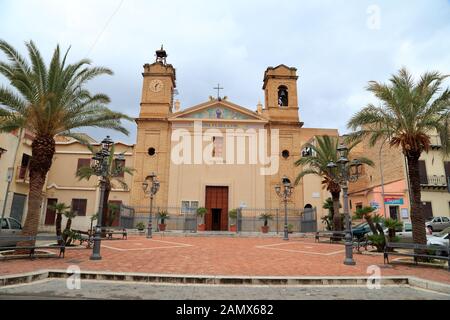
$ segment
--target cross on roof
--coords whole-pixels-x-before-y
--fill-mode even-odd
[[[217,86],[218,87],[213,88],[213,89],[217,90],[217,99],[220,100],[220,90],[221,90],[225,89],[222,87],[221,88],[219,83]]]

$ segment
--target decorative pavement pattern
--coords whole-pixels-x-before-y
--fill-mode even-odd
[[[371,276],[367,272],[369,266],[376,265],[381,268],[381,276],[413,276],[442,283],[450,284],[450,274],[444,266],[440,267],[399,263],[383,265],[383,255],[353,254],[357,266],[347,266],[343,264],[344,248],[343,244],[315,243],[313,239],[303,238],[295,238],[286,242],[278,238],[237,238],[215,237],[173,237],[157,235],[152,239],[147,239],[143,236],[130,236],[128,240],[102,241],[101,255],[103,259],[99,261],[88,260],[93,249],[79,248],[67,249],[65,259],[47,258],[11,260],[0,261],[0,275],[8,275],[47,269],[66,269],[74,264],[84,271],[96,271],[194,275],[273,276]]]

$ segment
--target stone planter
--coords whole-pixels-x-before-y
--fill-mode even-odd
[[[165,231],[166,229],[166,224],[161,224],[157,225],[159,226],[159,231]]]
[[[205,231],[206,229],[206,225],[204,224],[199,224],[197,230],[200,231]]]
[[[230,232],[237,232],[237,229],[236,225],[231,225],[230,228]]]

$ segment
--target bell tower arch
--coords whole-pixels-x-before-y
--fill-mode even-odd
[[[296,68],[291,68],[284,65],[280,65],[274,68],[272,67],[267,68],[264,75],[264,82],[263,89],[265,92],[265,110],[262,112],[271,120],[280,121],[299,122],[298,107],[297,82],[298,78]]]

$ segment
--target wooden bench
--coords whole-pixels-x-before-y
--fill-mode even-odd
[[[345,237],[345,232],[341,231],[323,231],[321,232],[316,232],[315,236],[315,240],[316,242],[320,242],[320,238],[329,238],[330,243],[334,242],[338,242],[344,239]]]
[[[384,251],[384,263],[389,263],[389,255],[406,256],[413,257],[416,264],[418,264],[418,258],[424,258],[446,260],[448,261],[448,271],[450,271],[450,246],[426,245],[411,243],[399,243],[387,242]],[[402,249],[405,250],[401,252],[393,251],[393,249]],[[442,255],[444,252],[448,256]],[[440,255],[436,253],[441,253]]]
[[[23,236],[20,235],[16,236],[0,236],[0,246],[0,250],[29,250],[30,259],[35,256],[35,249],[60,249],[59,256],[60,258],[65,256],[65,244],[61,236],[39,236],[41,235],[33,236]],[[35,241],[56,241],[56,245],[48,245],[50,244],[42,245],[37,245]],[[16,246],[20,242],[29,242],[32,241],[36,244],[32,245],[28,245]],[[10,242],[16,243],[16,245],[1,246],[2,243],[12,243]]]

